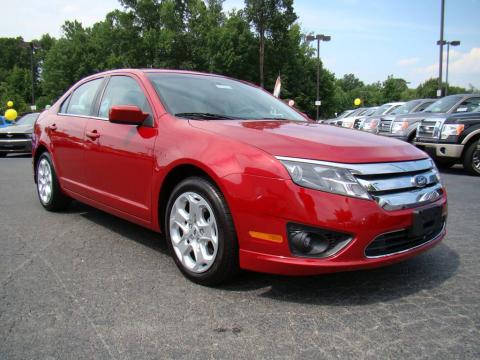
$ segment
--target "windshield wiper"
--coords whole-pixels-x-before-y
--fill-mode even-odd
[[[214,119],[221,120],[227,120],[240,119],[240,118],[228,116],[227,115],[211,113],[197,112],[183,112],[181,113],[175,113],[174,115],[178,117],[188,118],[195,119],[199,119],[216,120]]]

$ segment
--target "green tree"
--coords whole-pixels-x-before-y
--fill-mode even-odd
[[[402,99],[402,95],[408,88],[406,80],[399,78],[395,78],[391,74],[383,83],[383,101],[386,102],[398,101]]]
[[[286,33],[289,27],[293,24],[297,17],[293,10],[293,0],[245,0],[245,9],[248,19],[257,31],[259,43],[259,78],[260,86],[264,88],[264,71],[265,49],[266,38],[273,34]]]

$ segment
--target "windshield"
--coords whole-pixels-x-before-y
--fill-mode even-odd
[[[461,100],[462,96],[448,96],[443,98],[436,101],[425,109],[424,112],[431,113],[445,113],[449,111],[459,100]]]
[[[383,115],[389,108],[390,110],[391,105],[389,104],[385,104],[381,106],[371,115]]]
[[[421,101],[417,100],[412,100],[414,101],[410,101],[400,106],[393,110],[390,114],[393,115],[398,115],[409,114],[416,106],[420,104]]]
[[[39,113],[30,113],[32,114],[27,114],[20,118],[15,124],[18,125],[33,125],[38,117],[39,115]]]
[[[337,119],[341,119],[346,117],[353,113],[355,111],[353,110],[347,110],[345,111],[338,116]]]
[[[367,116],[373,115],[378,108],[379,107],[374,107],[370,108],[362,115]]]
[[[161,100],[170,113],[179,117],[198,119],[256,119],[278,119],[283,120],[306,121],[303,117],[285,103],[260,89],[242,82],[221,77],[197,74],[163,73],[149,73],[148,76]]]

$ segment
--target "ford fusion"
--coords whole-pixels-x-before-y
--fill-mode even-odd
[[[288,275],[308,275],[377,267],[409,258],[436,245],[445,236],[446,208],[446,193],[434,163],[424,152],[407,143],[383,137],[315,123],[260,88],[243,82],[215,75],[179,71],[149,70],[117,70],[96,74],[78,82],[36,120],[32,140],[34,177],[40,202],[48,211],[61,211],[74,199],[164,234],[176,264],[185,276],[199,284],[212,285],[229,280],[241,269]]]

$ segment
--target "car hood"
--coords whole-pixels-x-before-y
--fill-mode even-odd
[[[284,121],[232,120],[214,120],[208,121],[190,120],[191,126],[201,129],[251,145],[275,156],[283,156],[346,163],[362,163],[402,161],[426,158],[426,154],[408,143],[392,139],[358,131],[309,122]]]
[[[0,133],[32,133],[33,131],[33,126],[31,125],[16,125],[14,124],[7,127],[1,128],[0,129]]]
[[[405,120],[412,119],[422,119],[433,118],[444,117],[448,115],[445,113],[432,113],[420,112],[416,112],[414,113],[407,114],[401,115],[396,115],[395,118],[396,120],[403,119],[407,119]]]

